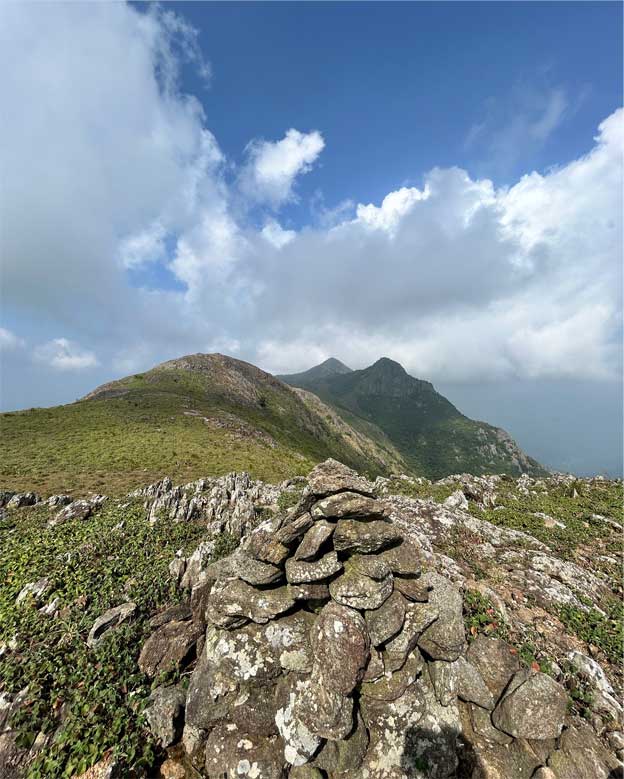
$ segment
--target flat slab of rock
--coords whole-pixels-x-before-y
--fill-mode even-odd
[[[429,596],[429,586],[418,578],[405,578],[395,574],[395,588],[407,599],[414,602],[428,602]]]
[[[336,526],[323,520],[319,520],[305,534],[294,555],[296,560],[311,560],[316,557],[321,547],[331,536]]]
[[[109,609],[96,619],[88,635],[87,642],[88,646],[93,647],[97,645],[107,632],[133,617],[137,608],[136,604],[132,602],[128,602],[119,606]]]
[[[418,644],[421,650],[435,660],[455,661],[465,651],[466,645],[465,630],[463,618],[463,601],[461,593],[451,582],[435,573],[427,573],[421,577],[424,584],[432,587],[429,596],[429,604],[438,610],[439,618],[425,630],[418,640]]]
[[[378,556],[387,564],[392,572],[397,575],[414,577],[420,574],[422,570],[422,555],[420,546],[408,539],[404,539],[401,544],[380,552]]]
[[[298,541],[313,524],[314,520],[310,513],[304,513],[291,520],[287,520],[285,524],[275,533],[275,540],[279,543],[288,547]]]
[[[512,679],[503,697],[499,702],[492,715],[492,720],[495,727],[517,738],[533,739],[537,740],[558,738],[562,730],[567,709],[568,696],[563,687],[547,675],[524,670],[517,673]]]
[[[294,710],[297,694],[305,685],[305,680],[294,680],[292,687],[287,693],[285,703],[277,709],[275,716],[276,725],[284,743],[283,757],[286,762],[294,766],[300,766],[308,763],[322,744],[322,739],[316,734],[311,732],[301,720],[295,716]]]
[[[322,675],[314,675],[298,686],[294,706],[294,716],[307,727],[309,731],[323,738],[334,740],[345,739],[353,729],[354,701],[350,696],[346,696],[328,687],[325,683]]]
[[[603,745],[597,737],[591,727],[584,723],[577,722],[564,731],[559,742],[559,748],[551,754],[548,760],[548,766],[554,772],[556,779],[612,779],[622,777],[622,768],[619,762]]]
[[[329,519],[356,518],[365,520],[370,519],[378,519],[384,517],[384,508],[380,502],[372,498],[353,492],[342,492],[330,496],[316,503],[311,510],[312,516],[316,519],[325,518]]]
[[[206,744],[205,761],[206,774],[210,777],[228,777],[233,776],[251,779],[258,777],[265,779],[282,779],[283,775],[282,767],[283,763],[282,746],[278,737],[260,737],[254,733],[242,730],[232,723],[221,722],[211,731]]]
[[[202,626],[190,621],[171,621],[161,626],[150,636],[142,647],[138,662],[141,671],[152,678],[161,672],[167,672],[180,666],[195,647],[197,641],[203,632]]]
[[[329,602],[321,611],[311,632],[311,638],[315,669],[322,673],[324,682],[329,688],[343,695],[349,694],[362,677],[369,658],[370,642],[364,619],[357,611],[334,602]]]
[[[289,554],[289,550],[286,545],[277,540],[275,531],[264,529],[258,529],[250,534],[242,547],[242,551],[249,557],[278,566],[282,564]]]
[[[324,580],[332,576],[341,570],[343,566],[339,560],[336,551],[331,551],[316,561],[310,561],[298,560],[291,558],[286,561],[286,577],[289,583],[293,584],[306,583]]]
[[[393,590],[392,576],[389,572],[384,579],[378,581],[360,573],[358,569],[351,565],[347,565],[345,572],[339,577],[330,583],[329,588],[331,596],[337,603],[357,609],[375,609],[379,607],[389,598]]]
[[[288,593],[297,601],[319,601],[330,599],[329,587],[327,583],[319,582],[288,584]]]
[[[375,580],[380,581],[387,578],[391,571],[388,565],[381,559],[379,555],[361,554],[355,554],[350,557],[348,563],[349,567],[355,568],[358,572]]]
[[[230,578],[238,578],[252,585],[260,586],[275,583],[284,577],[282,569],[275,565],[248,556],[240,552],[235,552],[229,556],[208,565],[205,570],[207,579],[222,580]]]
[[[330,458],[316,466],[310,473],[308,477],[308,489],[311,494],[318,496],[324,496],[339,492],[348,491],[355,492],[372,497],[374,493],[374,485],[351,469],[339,462]]]
[[[206,610],[206,621],[221,627],[228,627],[239,626],[248,620],[258,623],[265,623],[291,608],[295,602],[286,587],[280,587],[260,590],[240,580],[231,580],[214,586],[209,598]]]
[[[427,663],[427,667],[437,701],[443,706],[448,706],[457,699],[458,679],[456,662],[436,661]]]
[[[365,618],[371,641],[374,646],[379,646],[395,636],[401,629],[405,619],[406,603],[402,595],[395,590],[384,603],[379,607],[373,610],[366,611]]]
[[[361,687],[361,695],[370,698],[383,701],[393,701],[400,697],[417,678],[420,674],[424,666],[424,661],[419,651],[416,649],[411,652],[402,668],[392,673],[382,676],[377,680],[370,682],[363,683]]]
[[[469,663],[477,669],[491,693],[495,701],[497,701],[513,675],[520,670],[520,664],[517,653],[511,646],[501,639],[479,635],[469,646],[466,657]]]
[[[474,703],[485,709],[492,710],[495,704],[493,696],[486,684],[481,674],[475,666],[470,663],[463,657],[459,657],[456,662],[457,674],[457,691],[458,697],[465,701]]]
[[[370,553],[379,551],[401,541],[403,536],[400,531],[390,523],[382,520],[364,521],[345,519],[338,521],[333,538],[334,549],[341,552],[351,552]]]
[[[415,603],[406,605],[404,624],[398,634],[385,644],[383,655],[384,664],[386,672],[396,671],[402,667],[411,651],[415,648],[421,633],[438,618],[438,610],[430,604]]]

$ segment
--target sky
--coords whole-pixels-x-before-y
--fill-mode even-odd
[[[147,369],[163,360],[194,352],[224,352],[276,373],[300,371],[333,355],[356,369],[387,355],[414,375],[429,380],[466,414],[507,428],[527,452],[551,467],[583,474],[622,474],[622,200],[624,121],[622,90],[622,5],[616,2],[436,3],[8,3],[0,4],[0,262],[0,409],[9,410],[71,402],[104,381]]]

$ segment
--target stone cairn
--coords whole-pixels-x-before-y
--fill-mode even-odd
[[[595,755],[604,761],[605,778],[615,764],[593,736],[590,773],[578,772],[578,741],[588,735],[569,726],[562,735],[568,698],[562,686],[543,673],[522,669],[514,650],[500,639],[479,637],[468,648],[463,622],[462,595],[454,584],[432,571],[423,572],[420,548],[393,524],[368,481],[332,460],[314,468],[298,507],[258,525],[229,557],[207,564],[192,589],[190,607],[178,606],[152,620],[155,631],[144,646],[138,663],[151,676],[183,662],[195,645],[198,658],[186,690],[181,685],[156,688],[147,713],[151,729],[169,754],[160,776],[249,777],[253,779],[282,779],[444,777],[459,775],[505,779],[528,777],[559,779],[603,776],[596,767]]]

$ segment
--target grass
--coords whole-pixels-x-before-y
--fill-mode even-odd
[[[189,554],[205,535],[205,526],[192,523],[147,523],[143,509],[136,502],[124,505],[109,500],[89,521],[72,520],[51,529],[47,527],[48,510],[42,506],[12,511],[0,522],[0,544],[3,550],[0,567],[0,642],[17,641],[17,648],[0,658],[0,691],[14,694],[27,687],[26,705],[18,711],[11,725],[19,731],[19,744],[29,746],[41,730],[54,738],[29,767],[27,779],[52,779],[79,774],[111,750],[128,777],[141,776],[154,761],[156,747],[146,727],[143,711],[152,686],[138,668],[137,659],[142,643],[149,633],[148,617],[161,606],[177,602],[181,596],[167,569],[178,548]],[[93,622],[104,610],[130,600],[138,606],[137,619],[114,630],[94,650],[88,648],[85,640]],[[44,601],[58,597],[61,615],[55,619],[41,614],[31,600],[17,607],[14,600],[24,584],[48,576],[52,586]],[[231,539],[221,539],[222,554],[232,549]]]
[[[565,605],[561,607],[558,614],[559,618],[568,631],[587,643],[592,644],[601,649],[615,667],[620,665],[624,656],[624,606],[620,600],[613,599],[604,605],[606,612],[605,615],[594,609],[584,611],[573,606]]]

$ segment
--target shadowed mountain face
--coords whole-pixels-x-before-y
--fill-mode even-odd
[[[541,466],[522,451],[505,431],[485,423],[472,420],[462,414],[428,382],[411,377],[400,364],[387,358],[382,358],[364,370],[320,374],[321,365],[301,374],[282,377],[284,381],[306,388],[334,407],[355,427],[362,421],[376,426],[389,438],[413,472],[433,478],[464,471],[475,474],[490,473],[543,473]]]
[[[343,363],[335,358],[329,358],[322,363],[304,372],[286,375],[279,375],[278,378],[290,385],[306,388],[310,384],[323,379],[335,376],[352,373],[351,369]]]

